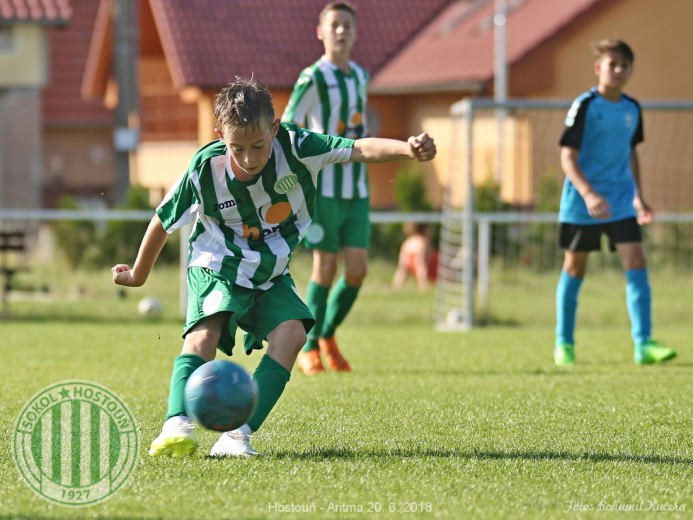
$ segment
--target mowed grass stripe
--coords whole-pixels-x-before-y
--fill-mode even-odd
[[[656,518],[685,518],[692,507],[693,461],[690,408],[693,403],[692,361],[687,346],[693,327],[687,322],[659,324],[656,334],[679,351],[679,358],[665,366],[635,366],[627,327],[599,324],[599,308],[625,307],[621,285],[580,311],[589,324],[578,328],[578,365],[572,369],[555,368],[551,359],[552,327],[494,327],[463,334],[434,333],[429,323],[433,293],[390,293],[385,276],[370,281],[337,338],[355,370],[349,374],[328,373],[312,379],[294,371],[286,392],[252,443],[265,456],[251,460],[217,460],[206,457],[217,435],[199,431],[200,451],[191,459],[152,459],[146,453],[163,422],[172,362],[181,347],[180,324],[173,320],[150,324],[137,321],[41,321],[4,323],[0,363],[18,368],[9,373],[4,388],[2,432],[9,440],[13,421],[25,401],[38,390],[62,379],[90,380],[108,386],[126,402],[136,417],[141,442],[138,466],[128,484],[104,504],[86,509],[59,509],[42,502],[15,476],[9,444],[0,451],[3,514],[9,518],[173,518],[373,518],[367,504],[381,502],[386,518],[603,518],[605,513],[595,511],[600,502],[689,504],[686,512],[658,512]],[[316,505],[315,514],[270,512],[272,504]],[[404,513],[403,503],[431,503],[431,513]],[[262,353],[230,358],[252,371]],[[565,513],[570,501],[594,505],[594,511]],[[683,301],[674,284],[670,301],[659,287],[662,306]],[[345,514],[334,511],[341,504],[362,506],[364,511]],[[109,443],[101,449],[103,463],[110,460]],[[529,306],[525,297],[516,297],[516,307]],[[536,316],[535,320],[550,322],[550,316]]]

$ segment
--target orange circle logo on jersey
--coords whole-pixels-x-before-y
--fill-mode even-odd
[[[270,224],[277,224],[282,222],[290,216],[292,208],[290,202],[279,202],[274,204],[268,209],[263,217],[260,209],[259,213],[260,217],[266,222]]]

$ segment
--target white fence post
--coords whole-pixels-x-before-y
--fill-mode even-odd
[[[481,314],[486,317],[488,310],[489,276],[490,270],[491,230],[491,225],[489,221],[485,220],[478,220],[478,283],[477,287],[478,299]]]
[[[187,224],[180,227],[180,259],[179,261],[180,269],[179,288],[180,286],[179,307],[179,316],[185,320],[187,313],[187,303],[188,297],[187,278],[189,238],[192,232],[192,224]]]
[[[467,154],[466,167],[466,200],[463,213],[463,235],[462,239],[464,264],[463,282],[464,286],[464,328],[471,329],[474,325],[474,264],[474,247],[474,222],[475,218],[473,171],[473,145],[474,103],[469,99],[464,116],[467,133],[466,138],[466,150]]]

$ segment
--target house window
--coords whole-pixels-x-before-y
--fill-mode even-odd
[[[14,34],[13,27],[8,25],[0,25],[0,54],[11,53],[14,49]]]

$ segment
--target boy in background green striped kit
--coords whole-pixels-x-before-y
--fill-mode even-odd
[[[268,348],[252,376],[260,388],[257,409],[246,425],[222,435],[212,449],[211,456],[257,456],[249,442],[251,434],[258,430],[282,394],[297,356],[314,322],[313,316],[297,292],[288,268],[292,252],[308,229],[314,212],[317,183],[321,169],[330,164],[350,162],[383,162],[401,159],[431,160],[436,154],[434,142],[425,134],[403,141],[370,138],[357,140],[322,135],[276,119],[270,93],[253,80],[238,79],[220,92],[214,104],[216,131],[220,139],[201,148],[193,157],[188,169],[172,187],[159,206],[146,232],[133,267],[121,263],[112,268],[114,284],[137,287],[144,284],[169,234],[184,224],[193,223],[193,229],[189,239],[189,268],[187,273],[189,297],[182,352],[174,361],[166,419],[160,435],[152,443],[149,455],[186,455],[196,452],[197,444],[192,435],[193,424],[186,414],[183,395],[185,383],[195,369],[214,358],[218,349],[231,356],[237,327],[245,331],[244,350],[248,354],[268,343]]]
[[[316,213],[312,224],[304,240],[304,245],[313,251],[313,270],[307,292],[307,302],[317,322],[298,358],[297,366],[308,376],[325,371],[319,353],[324,353],[329,368],[338,371],[350,371],[350,366],[339,350],[334,332],[344,319],[354,303],[367,272],[367,253],[370,242],[369,197],[367,173],[364,164],[353,163],[327,165],[319,180]],[[316,36],[324,43],[325,54],[315,63],[303,71],[299,76],[282,119],[315,132],[354,139],[368,136],[366,117],[368,74],[364,69],[349,59],[356,35],[356,8],[348,1],[328,3],[320,13]],[[344,261],[344,274],[331,290],[337,268],[337,258],[341,249]]]

